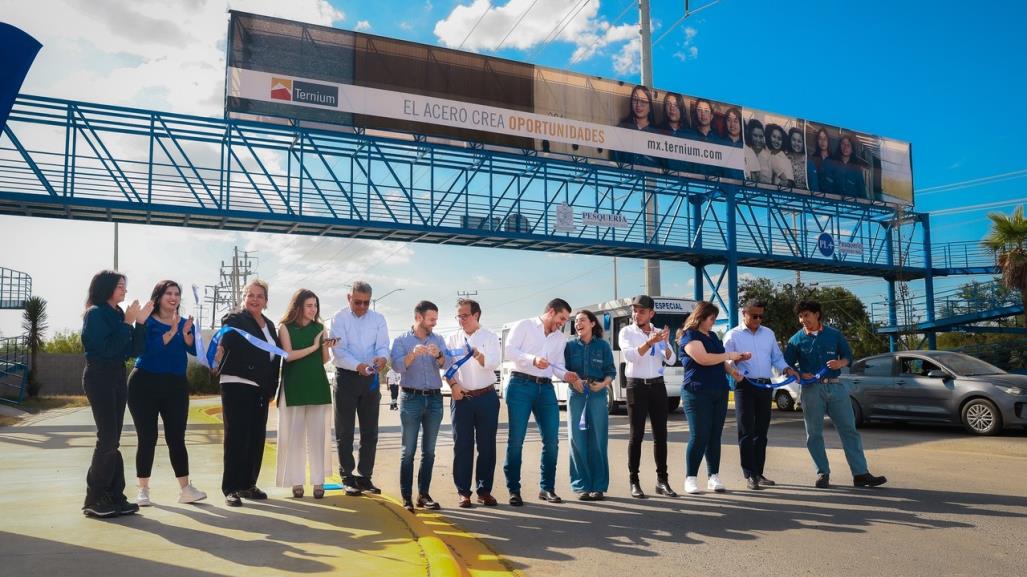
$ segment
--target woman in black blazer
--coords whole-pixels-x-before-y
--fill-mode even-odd
[[[227,506],[242,506],[242,498],[264,500],[268,495],[256,486],[261,466],[266,435],[269,402],[275,397],[278,385],[281,357],[261,350],[233,331],[223,334],[217,353],[219,367],[224,426],[224,468],[222,486]],[[268,302],[268,285],[263,280],[253,280],[244,287],[243,308],[224,317],[221,324],[239,329],[260,339],[280,347],[280,342],[273,322],[262,314]]]

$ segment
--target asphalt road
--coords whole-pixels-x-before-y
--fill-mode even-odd
[[[814,468],[807,452],[801,414],[774,411],[766,475],[779,485],[759,492],[745,489],[739,466],[733,410],[725,427],[721,475],[729,489],[727,493],[635,500],[628,495],[626,460],[628,425],[625,414],[611,416],[610,434],[611,486],[606,502],[578,503],[569,488],[566,411],[562,413],[557,492],[568,500],[563,504],[547,504],[536,500],[540,441],[531,424],[522,470],[526,507],[507,507],[502,465],[506,439],[506,407],[501,415],[495,494],[502,504],[497,508],[458,509],[451,479],[452,440],[447,409],[439,440],[432,493],[442,504],[444,514],[463,528],[477,534],[525,575],[646,575],[761,576],[834,575],[861,576],[1026,575],[1027,566],[1027,430],[1012,431],[993,438],[972,438],[957,428],[876,424],[862,430],[871,470],[890,479],[881,489],[853,489],[838,439],[828,422],[825,431],[836,489],[814,489]],[[398,496],[399,414],[382,407],[376,484]],[[683,413],[670,415],[670,480],[680,493],[683,487],[684,448],[689,435]],[[656,481],[649,439],[643,448],[642,483],[648,492]]]

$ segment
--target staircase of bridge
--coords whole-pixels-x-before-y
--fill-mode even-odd
[[[28,340],[24,336],[0,338],[0,402],[11,404],[19,404],[23,402],[25,397],[29,373],[29,363]]]
[[[992,322],[1024,314],[1023,304],[1018,292],[1006,288],[997,280],[970,283],[965,286],[934,294],[933,320],[927,315],[928,303],[926,294],[917,294],[908,299],[898,301],[896,307],[896,322],[891,322],[888,303],[884,301],[871,303],[870,310],[871,320],[879,326],[878,333],[886,334],[942,332],[953,331],[991,333],[1024,333],[1023,327],[996,324]]]
[[[24,308],[24,302],[31,297],[32,291],[32,280],[30,275],[22,272],[2,267],[0,267],[0,310],[19,310]]]

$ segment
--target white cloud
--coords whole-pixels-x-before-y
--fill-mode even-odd
[[[681,50],[675,52],[673,56],[680,61],[694,60],[698,58],[699,50],[697,46],[695,46],[694,41],[699,31],[693,27],[689,26],[684,29],[685,39]]]
[[[631,74],[636,74],[640,72],[641,56],[641,43],[640,39],[636,39],[627,43],[618,54],[613,56],[613,66],[616,73],[621,76],[625,76]]]
[[[354,30],[359,31],[366,31],[372,29],[372,26],[368,20],[360,20],[355,24]]]
[[[573,44],[575,48],[571,58],[572,63],[580,62],[602,53],[608,46],[638,40],[638,24],[613,25],[598,14],[600,5],[598,1],[583,3],[579,0],[547,0],[544,4],[529,0],[508,0],[504,5],[494,4],[489,0],[474,0],[469,5],[459,4],[443,19],[436,23],[434,33],[442,45],[455,48],[463,44],[462,49],[473,51],[495,51],[500,48],[527,50],[540,47],[547,42],[561,42]]]

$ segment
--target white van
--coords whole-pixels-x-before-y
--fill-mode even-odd
[[[587,309],[595,313],[603,329],[603,338],[612,346],[617,375],[611,385],[608,397],[608,407],[611,414],[615,413],[621,405],[626,404],[626,378],[624,374],[625,363],[616,338],[621,328],[632,322],[630,297],[584,307],[578,307],[573,310],[571,320],[566,323],[563,330],[570,337],[574,335],[573,316],[580,310]],[[670,327],[672,340],[674,335],[694,308],[696,301],[688,299],[665,297],[654,297],[656,315],[652,321],[656,328]],[[676,364],[665,368],[664,378],[668,397],[668,407],[670,411],[676,410],[680,404],[680,386],[683,381],[683,372],[679,358]],[[510,330],[515,323],[508,323],[502,328],[501,341],[504,345],[501,369],[501,382],[504,389],[508,385],[510,374],[514,369],[513,362],[505,359],[505,343]],[[557,397],[561,404],[566,403],[568,385],[562,381],[554,380]]]

